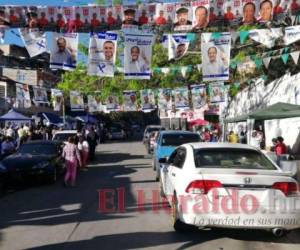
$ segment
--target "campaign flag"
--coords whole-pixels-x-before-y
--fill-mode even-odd
[[[16,103],[14,104],[16,108],[30,108],[31,106],[31,101],[30,97],[29,86],[26,84],[22,84],[16,83]]]
[[[78,41],[78,34],[76,33],[64,33],[66,34],[53,33],[52,36],[52,47],[50,51],[51,52],[50,57],[50,68],[62,69],[67,70],[73,70],[76,66],[77,59]]]
[[[202,65],[203,81],[226,80],[230,79],[229,78],[230,50],[231,48],[231,35],[228,31],[223,33],[202,33],[201,40]]]
[[[203,84],[199,85],[191,85],[191,90],[192,98],[193,108],[196,109],[203,108],[207,103],[206,86]]]
[[[63,94],[61,90],[55,89],[51,89],[51,93],[52,103],[54,111],[60,111],[63,104]]]
[[[20,28],[19,30],[21,37],[30,57],[32,57],[36,56],[45,52],[47,52],[46,39],[46,34],[38,29],[38,28],[31,29],[27,28]]]
[[[155,101],[155,94],[154,90],[150,89],[144,89],[140,91],[141,99],[142,112],[143,111],[151,111],[156,108]]]
[[[169,34],[168,41],[168,56],[169,60],[173,59],[177,60],[183,57],[186,53],[188,49],[190,41],[189,40],[187,36],[187,34],[183,33],[181,34]]]
[[[124,111],[137,111],[136,94],[136,92],[134,91],[123,91],[124,103]]]
[[[74,111],[80,111],[84,110],[84,106],[83,97],[81,93],[77,91],[70,91],[70,100],[71,110]]]
[[[217,82],[213,83],[210,83],[209,87],[210,91],[210,103],[217,103],[224,102],[225,100],[225,87],[223,82]]]
[[[189,104],[188,89],[185,87],[181,87],[183,88],[177,88],[172,91],[174,96],[175,104],[176,109],[184,109],[189,108]]]
[[[88,95],[88,108],[89,112],[94,113],[94,112],[98,112],[102,111],[102,106],[101,99],[100,95],[101,93],[97,91],[98,92],[92,95]]]
[[[124,60],[124,65],[125,79],[150,79],[151,70],[150,70],[152,51],[153,35],[146,33],[136,34],[132,34],[126,33],[125,36]]]
[[[91,75],[103,76],[112,77],[114,76],[115,63],[116,59],[117,43],[117,34],[112,32],[104,32],[102,33],[95,33],[91,34],[89,47],[88,64],[88,74]]]
[[[34,95],[34,102],[36,105],[39,104],[46,104],[44,103],[48,104],[49,103],[48,100],[47,92],[45,88],[40,87],[36,86],[32,86]]]

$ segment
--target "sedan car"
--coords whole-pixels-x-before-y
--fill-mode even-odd
[[[299,186],[296,180],[291,177],[291,173],[282,170],[268,157],[259,150],[248,145],[223,143],[190,143],[176,148],[169,158],[162,158],[158,161],[163,165],[161,172],[161,193],[165,195],[172,208],[173,222],[174,229],[178,231],[187,229],[191,227],[210,228],[214,227],[266,229],[271,230],[275,236],[281,236],[288,230],[300,228],[300,219]]]
[[[30,179],[33,177],[41,177],[48,183],[53,183],[56,181],[57,175],[62,169],[63,164],[60,156],[61,154],[61,148],[59,144],[52,141],[31,141],[20,146],[19,150],[15,153],[5,158],[0,164],[0,168],[6,169],[7,173],[8,183],[12,183],[15,184],[16,182]]]
[[[75,137],[77,135],[77,131],[75,130],[60,130],[62,131],[57,131],[53,136],[52,140],[54,141],[61,142],[65,142],[63,143],[67,142],[69,137]]]
[[[159,125],[149,125],[145,128],[143,136],[143,142],[148,152],[149,141],[151,133],[155,131],[165,130],[165,128]]]
[[[115,140],[121,139],[125,139],[126,137],[125,131],[122,129],[118,127],[114,127],[110,128],[110,129],[108,133],[108,139],[112,140],[117,139]]]

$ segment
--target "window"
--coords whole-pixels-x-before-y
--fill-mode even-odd
[[[175,167],[182,168],[184,163],[186,154],[186,150],[183,148],[179,148],[176,150],[176,154],[173,161],[173,164]]]
[[[164,146],[179,146],[186,143],[198,142],[200,141],[200,137],[199,135],[194,133],[189,134],[185,134],[175,133],[173,134],[164,134],[162,138],[162,142],[161,145]]]

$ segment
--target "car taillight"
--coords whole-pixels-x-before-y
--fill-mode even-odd
[[[293,182],[275,182],[272,186],[273,189],[281,190],[286,196],[298,194],[299,192],[299,187],[297,183]]]
[[[223,186],[222,185],[219,181],[213,180],[194,180],[196,181],[192,181],[188,186],[185,191],[188,193],[197,194],[206,194],[208,193],[210,189],[214,188],[218,188]]]

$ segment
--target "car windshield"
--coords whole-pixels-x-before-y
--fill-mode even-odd
[[[57,149],[55,145],[53,144],[23,144],[20,148],[18,152],[22,154],[26,154],[39,155],[45,154],[50,155],[57,154]]]
[[[200,136],[197,134],[183,134],[177,133],[175,134],[166,134],[162,136],[162,141],[161,145],[164,146],[179,146],[186,143],[199,142],[200,140]]]
[[[276,168],[272,162],[268,160],[266,156],[259,152],[254,150],[248,149],[221,148],[213,148],[209,149],[194,149],[195,163],[196,167],[201,168],[222,168],[231,169],[229,168],[236,169],[256,169],[271,170],[275,170]]]
[[[164,130],[164,128],[160,127],[149,127],[148,129],[147,127],[146,133],[149,134],[152,132],[162,130]]]
[[[60,134],[55,134],[53,140],[63,141],[67,141],[70,136],[71,136],[71,137],[76,135],[77,134],[67,133],[58,133]]]

